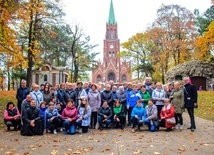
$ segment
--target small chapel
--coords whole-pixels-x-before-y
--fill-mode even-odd
[[[104,42],[103,53],[103,62],[99,61],[97,65],[98,67],[92,71],[92,82],[95,83],[104,82],[112,80],[116,83],[128,82],[131,81],[131,64],[130,62],[126,62],[121,60],[118,54],[120,51],[120,40],[118,37],[118,26],[115,17],[113,4],[112,0],[111,0],[109,14],[108,20],[106,23],[106,29]]]

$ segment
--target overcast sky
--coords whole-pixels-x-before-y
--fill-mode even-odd
[[[173,4],[177,4],[182,6],[192,11],[197,8],[202,14],[208,8],[209,8],[211,4],[211,0],[113,0],[114,9],[115,15],[116,20],[118,24],[118,35],[121,43],[127,41],[131,36],[136,34],[136,33],[145,31],[148,26],[153,22],[156,17],[157,10],[162,4],[166,5]],[[64,4],[64,10],[66,14],[66,19],[67,23],[71,24],[75,22],[75,23],[79,23],[84,30],[86,34],[90,36],[92,44],[100,44],[95,50],[102,53],[103,51],[103,41],[105,36],[106,24],[108,19],[110,4],[110,0],[61,0]]]

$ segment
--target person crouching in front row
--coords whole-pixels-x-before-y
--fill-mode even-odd
[[[146,112],[142,105],[142,101],[140,99],[139,101],[138,99],[137,104],[132,110],[131,117],[131,121],[133,125],[132,128],[133,128],[132,131],[134,134],[135,130],[135,126],[138,125],[138,129],[140,130],[140,127],[143,126],[143,123],[146,118]]]
[[[49,102],[48,107],[45,112],[44,117],[44,133],[48,130],[52,133],[57,134],[57,128],[61,127],[62,122],[62,118],[61,120],[59,113],[58,115],[58,110],[54,107],[54,103],[53,102]]]
[[[126,114],[125,116],[126,109],[125,111],[125,106],[121,104],[119,100],[117,100],[114,102],[113,111],[114,115],[113,119],[113,123],[114,123],[116,128],[120,127],[123,131],[125,125],[126,119]]]
[[[156,105],[154,105],[154,101],[151,97],[148,101],[148,106],[146,108],[146,119],[144,121],[145,124],[148,125],[150,131],[153,132],[157,130],[155,129],[159,130],[159,120],[157,114],[158,116],[158,113]]]
[[[108,126],[111,122],[111,117],[112,119],[113,113],[111,107],[109,106],[107,101],[104,101],[102,106],[98,109],[98,118],[99,128],[102,132],[103,128],[103,124],[106,124],[106,128],[108,128]]]
[[[7,127],[7,130],[10,131],[10,127],[14,127],[14,131],[18,130],[18,128],[19,130],[21,126],[21,122],[19,110],[16,108],[13,102],[8,102],[6,108],[6,110],[4,112],[4,121]]]
[[[175,126],[175,119],[174,114],[175,116],[175,111],[173,105],[170,104],[170,99],[168,98],[167,97],[164,101],[164,106],[162,108],[160,115],[161,118],[160,123],[160,127],[165,127],[167,132],[172,130],[172,127]]]
[[[75,124],[78,117],[78,112],[76,108],[73,100],[72,99],[68,99],[67,103],[66,108],[63,109],[62,116],[61,116],[64,121],[63,120],[63,125],[65,129],[64,133],[66,134],[70,133],[71,134],[75,134],[76,127]]]
[[[36,102],[35,100],[31,100],[30,105],[30,107],[23,111],[22,115],[23,125],[21,132],[21,135],[27,136],[38,135],[43,135],[43,125],[40,112],[40,109],[36,107]]]
[[[91,114],[91,109],[86,98],[83,98],[82,97],[81,102],[78,108],[78,118],[76,122],[77,124],[78,129],[79,127],[79,133],[87,133],[88,131],[88,129],[90,124],[91,118],[90,120]]]

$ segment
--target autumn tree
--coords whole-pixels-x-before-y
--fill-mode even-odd
[[[93,52],[94,47],[98,46],[96,45],[91,45],[90,42],[90,38],[88,35],[84,34],[83,29],[77,24],[74,25],[74,26],[70,28],[70,40],[68,44],[67,45],[68,49],[68,53],[69,57],[71,60],[71,81],[73,82],[77,82],[80,74],[78,73],[84,73],[87,71],[93,70],[92,69],[92,64],[96,63],[95,58],[98,53],[97,52]]]
[[[122,43],[122,47],[124,50],[120,52],[120,56],[128,61],[134,60],[132,62],[132,71],[137,71],[137,79],[140,79],[141,76],[151,76],[153,72],[154,71],[149,59],[150,51],[148,50],[149,48],[149,43],[148,38],[146,33],[137,33],[126,41],[127,42]],[[140,73],[144,73],[145,74],[140,74]]]
[[[157,19],[153,23],[152,27],[147,31],[153,44],[151,51],[152,51],[154,57],[152,59],[154,60],[156,71],[156,73],[160,72],[162,82],[165,83],[164,78],[165,74],[170,67],[181,63],[189,60],[191,56],[191,52],[193,49],[193,43],[196,37],[196,31],[194,25],[194,15],[190,11],[185,8],[178,5],[167,5],[169,6],[162,5],[157,12]]]
[[[195,45],[196,48],[195,49],[194,56],[196,60],[206,61],[210,61],[214,62],[214,20],[208,27],[207,33],[206,31],[204,34],[204,35],[199,37],[196,42]]]
[[[0,47],[1,61],[4,65],[4,73],[8,74],[7,75],[8,83],[8,90],[10,90],[10,79],[11,73],[10,75],[11,68],[17,66],[24,60],[21,51],[21,49],[17,42],[16,35],[17,35],[15,29],[16,25],[17,13],[20,7],[19,1],[17,0],[10,0],[12,1],[5,0],[1,0],[0,5]]]
[[[41,52],[44,48],[45,46],[44,41],[47,37],[51,37],[54,35],[53,34],[51,30],[51,26],[58,23],[62,23],[58,20],[60,20],[63,14],[61,9],[56,7],[59,6],[58,1],[50,0],[30,0],[28,1],[22,2],[22,10],[20,10],[20,14],[19,14],[21,19],[20,30],[20,34],[21,38],[25,38],[25,43],[23,44],[27,46],[28,47],[24,47],[26,54],[27,65],[27,82],[28,86],[31,86],[32,80],[32,70],[34,66],[42,63],[41,56]]]
[[[214,19],[214,5],[212,5],[211,7],[210,5],[210,9],[209,7],[201,16],[199,11],[197,8],[194,12],[195,16],[196,16],[195,23],[197,28],[200,35],[204,35],[202,34],[208,30],[209,23],[210,24]]]

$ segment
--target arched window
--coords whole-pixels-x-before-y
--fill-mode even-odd
[[[122,75],[122,82],[126,82],[127,80],[126,75]]]
[[[49,81],[47,79],[47,75],[44,75],[44,81]]]
[[[97,83],[101,82],[101,76],[99,74],[97,77]]]

